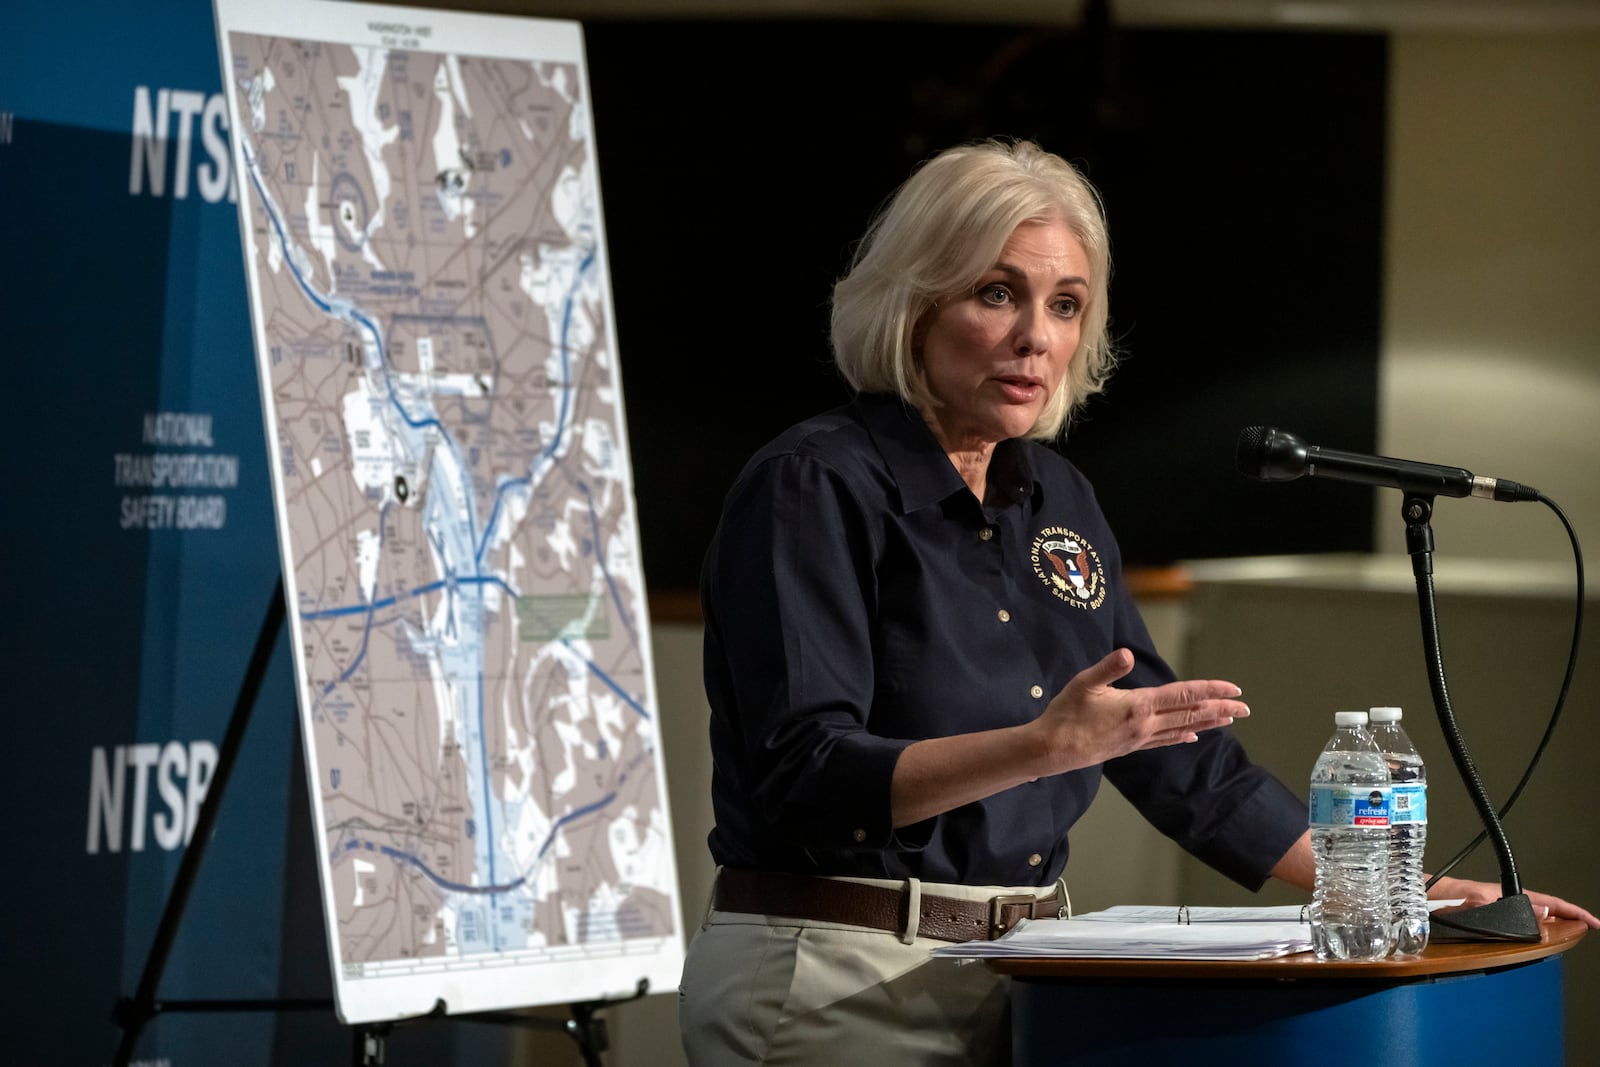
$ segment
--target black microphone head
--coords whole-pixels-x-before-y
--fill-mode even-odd
[[[1306,473],[1308,459],[1307,445],[1294,435],[1271,427],[1252,426],[1244,429],[1239,436],[1236,451],[1236,464],[1241,473],[1256,479],[1266,481],[1283,481],[1297,479]]]

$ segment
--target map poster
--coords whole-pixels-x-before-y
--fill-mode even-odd
[[[216,0],[218,39],[229,110],[247,278],[338,1013],[347,1023],[392,1019],[443,1008],[450,1014],[584,1000],[676,986],[683,947],[582,35],[576,23],[297,0]]]

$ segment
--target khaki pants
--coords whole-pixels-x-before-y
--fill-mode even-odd
[[[711,910],[688,949],[680,992],[680,1030],[690,1067],[757,1065],[768,1067],[925,1067],[978,1065],[1004,1067],[1010,1063],[1009,981],[978,961],[929,958],[929,951],[945,942],[839,924]],[[924,884],[923,893],[981,899],[1008,892],[1044,893],[1049,890]],[[905,883],[858,879],[872,884],[901,886]]]

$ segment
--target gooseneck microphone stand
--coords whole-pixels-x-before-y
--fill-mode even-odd
[[[1440,646],[1433,582],[1433,533],[1430,523],[1434,500],[1433,496],[1407,493],[1401,507],[1406,526],[1406,542],[1417,587],[1424,648],[1433,700],[1441,729],[1457,769],[1497,855],[1501,874],[1501,898],[1492,903],[1468,909],[1432,913],[1431,924],[1436,940],[1500,940],[1538,942],[1541,938],[1539,924],[1530,900],[1522,890],[1512,852],[1496,809],[1491,803],[1455,721],[1447,690]]]

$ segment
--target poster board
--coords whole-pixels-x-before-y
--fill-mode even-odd
[[[577,23],[302,0],[216,0],[217,32],[229,114],[252,327],[260,382],[336,1002],[345,1022],[379,1021],[445,1008],[449,1014],[591,999],[677,983],[683,952],[674,862],[582,36]]]

